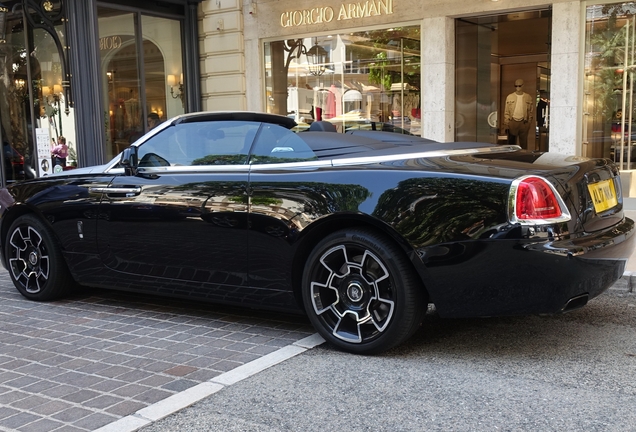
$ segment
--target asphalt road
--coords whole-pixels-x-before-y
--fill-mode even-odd
[[[611,289],[581,309],[564,315],[460,320],[442,320],[433,314],[428,316],[421,330],[408,343],[381,356],[367,357],[344,354],[324,344],[229,387],[190,407],[142,429],[146,432],[157,431],[365,431],[498,431],[636,431],[636,294],[623,287]]]

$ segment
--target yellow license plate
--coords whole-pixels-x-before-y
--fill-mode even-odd
[[[596,213],[599,213],[610,209],[618,204],[618,202],[613,180],[605,180],[592,184],[588,184],[588,188]]]

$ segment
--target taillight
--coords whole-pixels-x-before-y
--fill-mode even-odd
[[[549,183],[542,178],[529,176],[524,178],[518,183],[517,187],[515,207],[515,215],[518,220],[527,220],[531,219],[536,220],[562,218],[562,210],[555,192]]]

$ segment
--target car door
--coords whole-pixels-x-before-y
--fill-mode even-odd
[[[241,121],[198,121],[194,120],[171,125],[141,144],[138,150],[139,174],[135,176],[118,175],[105,191],[100,206],[100,218],[98,224],[98,245],[101,258],[109,268],[136,276],[158,290],[183,289],[184,284],[191,290],[225,286],[230,292],[232,287],[247,285],[247,186],[248,174],[247,155],[252,138],[260,123]]]
[[[249,221],[250,287],[271,290],[272,301],[284,307],[287,300],[292,305],[294,300],[286,294],[291,294],[290,288],[294,243],[301,231],[322,212],[315,210],[321,206],[325,194],[330,192],[321,185],[322,175],[320,170],[330,166],[330,161],[319,161],[314,153],[299,135],[279,125],[263,124],[255,140],[250,157],[250,208]]]

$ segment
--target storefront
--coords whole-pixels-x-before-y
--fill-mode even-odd
[[[584,2],[577,1],[546,3],[534,1],[501,0],[466,3],[462,1],[422,2],[411,0],[392,0],[299,2],[282,0],[259,5],[245,21],[256,25],[257,31],[245,32],[246,62],[246,82],[253,83],[247,92],[247,109],[260,110],[291,116],[304,128],[318,120],[330,120],[340,132],[354,128],[387,129],[412,133],[440,141],[478,141],[494,143],[515,142],[529,150],[553,151],[583,155],[585,150],[582,144],[582,73],[580,65]],[[524,104],[528,105],[526,135],[512,134],[505,113],[506,100],[517,91],[516,81],[523,81]],[[261,63],[255,68],[256,45]]]
[[[527,149],[596,157],[613,157],[622,165],[629,195],[636,195],[631,189],[631,172],[636,162],[633,86],[636,2],[619,2],[507,0],[473,2],[400,0],[333,1],[183,0],[148,1],[17,0],[2,2],[0,50],[0,116],[3,140],[3,179],[10,181],[42,175],[42,165],[52,141],[63,134],[72,150],[66,164],[84,166],[106,161],[148,129],[147,117],[153,112],[162,121],[180,113],[198,110],[239,110],[266,111],[294,117],[302,129],[319,119],[333,122],[341,132],[355,127],[409,132],[439,141],[479,141],[503,144],[511,139],[505,113],[506,100],[518,90],[514,83],[521,80],[532,112],[525,134],[511,137]]]
[[[179,0],[157,2],[151,1],[20,0],[4,2],[0,7],[0,123],[3,140],[2,169],[2,183],[42,176],[60,170],[101,163],[111,158],[149,129],[147,118],[155,116],[161,121],[179,114],[200,109],[199,64],[197,26],[197,1]],[[66,163],[56,166],[51,159],[51,148],[64,136],[69,149]]]

